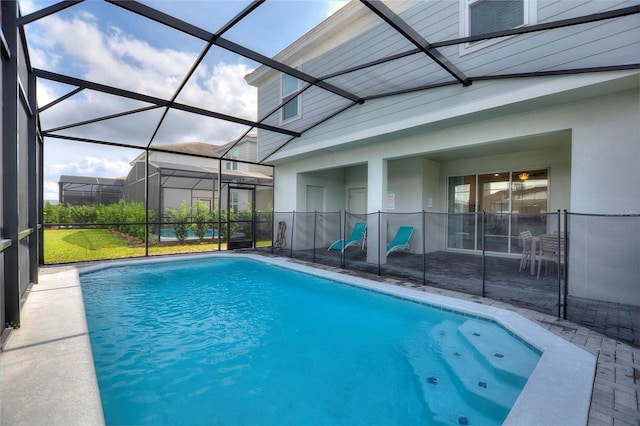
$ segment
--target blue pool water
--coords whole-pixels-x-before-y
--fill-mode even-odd
[[[539,358],[539,354],[499,326],[486,320],[444,311],[402,299],[243,258],[212,258],[114,267],[81,274],[82,289],[101,396],[107,424],[127,424],[320,425],[498,424],[503,421]]]

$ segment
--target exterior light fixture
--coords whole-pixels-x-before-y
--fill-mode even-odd
[[[523,172],[518,175],[518,176],[520,180],[524,181],[529,179],[529,174],[525,172]]]

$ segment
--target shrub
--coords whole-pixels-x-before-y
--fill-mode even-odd
[[[96,209],[96,223],[106,224],[110,228],[132,236],[141,240],[145,240],[145,225],[142,223],[146,222],[144,203],[134,202],[126,203],[123,199],[117,203],[106,205],[99,205]],[[155,212],[149,209],[149,222],[155,222]],[[152,225],[149,225],[149,233],[153,229]]]
[[[59,211],[60,205],[53,205],[48,201],[46,201],[43,208],[43,224],[56,224],[60,223],[59,218]]]
[[[84,224],[89,224],[95,222],[97,217],[96,210],[97,212],[96,206],[88,205],[67,205],[66,208],[68,210],[71,223]]]
[[[204,238],[207,231],[211,228],[210,223],[212,216],[210,212],[209,207],[203,204],[201,200],[197,199],[196,204],[192,207],[193,229],[201,242]]]
[[[228,216],[230,224],[229,225],[230,237],[234,236],[238,237],[240,236],[247,237],[251,236],[252,232],[252,214],[250,206],[248,206],[247,209],[248,210],[237,212],[233,209],[229,210]]]
[[[179,210],[168,208],[166,209],[166,213],[169,219],[169,221],[173,223],[175,236],[182,243],[186,238],[190,227],[189,222],[189,214],[186,208],[185,201],[183,201]]]

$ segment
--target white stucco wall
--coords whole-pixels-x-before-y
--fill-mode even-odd
[[[368,211],[385,211],[387,187],[396,191],[396,211],[420,211],[427,208],[427,191],[438,193],[433,199],[434,211],[444,212],[446,208],[446,181],[448,176],[499,171],[549,168],[549,211],[568,210],[572,212],[601,215],[622,214],[640,214],[640,103],[636,80],[635,87],[608,85],[590,91],[591,97],[569,93],[552,99],[557,102],[549,107],[549,98],[537,109],[535,103],[529,103],[530,110],[522,111],[522,105],[510,109],[515,113],[493,114],[485,119],[468,118],[456,126],[444,125],[439,130],[432,125],[380,135],[350,143],[351,148],[317,151],[278,160],[276,166],[275,206],[277,210],[291,210],[305,204],[293,199],[297,175],[318,170],[342,169],[351,165],[366,163],[368,176]],[[574,246],[570,252],[570,296],[589,297],[623,303],[640,304],[640,267],[637,237],[637,217],[629,226],[613,219],[604,233],[599,231],[603,217],[593,217],[583,228],[583,235],[579,237],[580,228],[575,224],[571,227]],[[323,172],[331,181],[339,198],[336,209],[343,208],[345,188],[338,189],[344,177],[335,171]],[[623,244],[611,244],[630,234],[633,238]],[[596,236],[606,244],[598,245]]]
[[[328,212],[337,211],[343,208],[343,199],[336,194],[343,194],[344,189],[344,171],[340,169],[338,170],[329,170],[317,171],[310,173],[301,173],[297,175],[297,185],[290,188],[289,192],[292,196],[296,188],[298,201],[294,209],[298,211],[306,211],[307,201],[307,186],[315,186],[324,188],[325,194],[325,200],[324,211]]]
[[[574,114],[577,124],[574,128],[574,148],[572,152],[572,210],[579,212],[610,214],[640,214],[640,142],[640,96],[638,91],[630,91],[593,99],[575,106]]]
[[[319,151],[305,157],[282,159],[276,162],[276,209],[293,209],[296,204],[290,197],[295,180],[291,175],[322,169],[338,168],[365,161],[378,163],[384,159],[390,160],[411,156],[429,157],[449,150],[460,149],[457,168],[443,167],[440,178],[449,175],[524,168],[550,167],[550,210],[565,209],[585,213],[639,212],[640,208],[640,175],[636,173],[640,156],[640,128],[638,96],[637,90],[628,90],[585,100],[484,120],[444,129],[405,136],[400,133],[387,135],[382,141],[330,153]],[[571,146],[564,142],[559,146],[544,146],[540,150],[518,142],[560,133],[569,134]],[[381,193],[375,202],[374,197],[369,199],[369,211],[384,210],[383,197]],[[489,152],[505,150],[504,156],[478,161],[484,147]],[[442,197],[436,205],[445,206]],[[393,186],[393,173],[388,183]],[[397,198],[397,203],[406,203],[402,199]],[[422,203],[415,210],[422,210]],[[570,148],[571,156],[565,155]]]
[[[395,193],[395,209],[386,211],[393,212],[418,212],[422,210],[423,165],[422,159],[419,157],[408,158],[389,161],[388,166],[388,186],[387,191]]]

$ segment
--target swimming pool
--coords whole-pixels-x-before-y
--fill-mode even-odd
[[[175,230],[172,228],[162,228],[160,231],[160,239],[164,241],[164,240],[171,241],[177,240],[175,234]],[[207,229],[204,234],[203,238],[208,239],[214,238],[213,239],[217,240],[219,234],[217,229]],[[185,239],[189,240],[198,239],[199,237],[197,231],[194,229],[188,229],[186,235]],[[231,233],[231,239],[247,238],[247,235],[243,232],[236,231],[236,232]]]
[[[124,269],[126,281],[115,280],[114,269],[82,274],[82,284],[95,361],[107,423],[177,423],[271,424],[296,423],[355,424],[430,424],[437,422],[452,424],[500,423],[519,392],[504,391],[504,386],[484,370],[474,377],[463,376],[472,364],[492,363],[510,383],[522,385],[528,374],[513,370],[522,365],[530,372],[540,355],[517,339],[512,339],[506,330],[474,315],[463,303],[457,315],[446,306],[426,315],[424,305],[382,295],[376,282],[367,284],[374,292],[323,282],[306,274],[302,284],[298,275],[270,279],[272,266],[233,258],[182,263],[174,277],[176,263],[137,264],[135,269]],[[197,270],[204,270],[210,282],[222,273],[232,279],[220,288],[186,276]],[[474,349],[451,338],[458,333],[470,340],[490,335],[491,346]],[[301,286],[306,291],[285,302],[274,302],[283,294],[288,297]],[[427,360],[430,355],[452,359],[444,366]],[[530,357],[530,361],[508,365],[514,354],[516,359]],[[506,339],[508,346],[494,351],[493,344]],[[175,294],[169,303],[159,297],[168,291]],[[255,314],[248,319],[239,313],[245,307]],[[184,304],[192,295],[197,302],[194,308]],[[246,279],[245,273],[261,278],[258,283]],[[138,276],[145,277],[146,284],[135,284]],[[435,336],[435,342],[426,343],[427,335]],[[294,329],[284,330],[283,325],[294,325]],[[150,310],[141,312],[140,302]],[[249,290],[247,294],[238,294],[239,289]],[[507,400],[492,401],[496,395]],[[120,311],[125,305],[134,311]],[[462,396],[452,399],[451,391]]]
[[[173,228],[162,228],[160,231],[160,236],[162,240],[176,240],[175,231]],[[218,230],[207,229],[203,237],[208,239],[212,238],[217,239],[218,237]],[[199,239],[196,229],[188,229],[187,232],[186,239]]]

